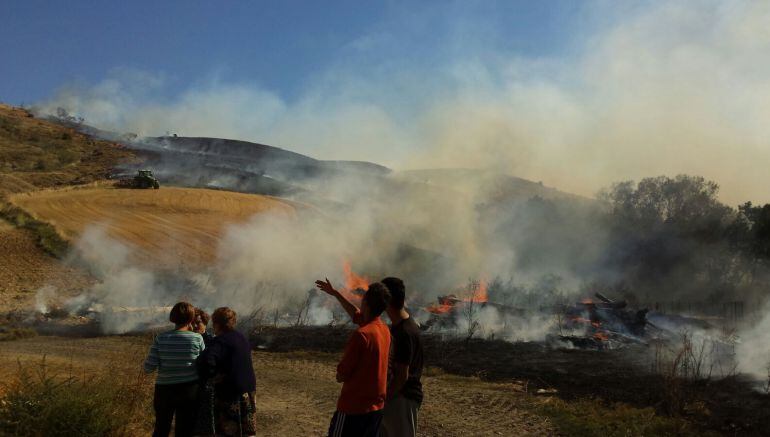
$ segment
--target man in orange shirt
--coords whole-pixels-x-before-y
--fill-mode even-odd
[[[316,285],[319,289],[336,298],[358,326],[348,341],[342,358],[337,368],[337,381],[344,383],[337,404],[337,410],[332,418],[329,430],[329,437],[378,437],[387,390],[387,372],[391,337],[388,327],[382,322],[379,316],[386,308],[390,299],[388,289],[381,283],[371,283],[362,300],[360,310],[335,289],[327,279],[323,281],[316,281]]]

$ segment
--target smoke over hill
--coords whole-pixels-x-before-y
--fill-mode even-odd
[[[394,60],[372,68],[354,58],[334,63],[292,99],[256,85],[216,79],[167,98],[161,73],[122,70],[93,86],[67,86],[40,107],[52,111],[61,106],[103,128],[146,135],[161,135],[168,131],[182,135],[246,139],[281,146],[324,159],[372,160],[396,169],[451,167],[490,167],[588,196],[615,181],[665,174],[698,174],[722,184],[721,199],[732,206],[746,200],[769,201],[764,186],[768,186],[766,134],[770,40],[767,30],[770,6],[760,2],[710,1],[691,8],[689,3],[645,3],[635,6],[599,2],[586,4],[582,12],[594,26],[565,53],[535,58],[504,52],[487,57],[485,48],[461,42],[432,65]],[[410,43],[393,36],[391,44],[407,47]]]

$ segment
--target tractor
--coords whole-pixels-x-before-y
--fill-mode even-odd
[[[158,180],[153,175],[152,170],[138,170],[137,175],[131,178],[122,178],[116,183],[116,187],[121,188],[132,188],[147,189],[151,188],[158,189],[160,186]]]

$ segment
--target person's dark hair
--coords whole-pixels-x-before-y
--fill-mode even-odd
[[[402,279],[394,277],[387,277],[379,281],[386,286],[391,296],[389,303],[389,306],[397,310],[404,308],[405,302],[405,286]]]
[[[205,312],[205,311],[199,308],[195,308],[195,316],[196,318],[200,317],[201,323],[206,326],[209,322],[210,318],[209,314]]]
[[[222,329],[226,331],[230,331],[234,330],[237,322],[237,316],[235,312],[228,307],[220,307],[215,310],[211,315],[211,319],[213,323],[219,325]]]
[[[372,317],[379,316],[386,308],[391,297],[387,287],[381,283],[378,282],[369,284],[368,289],[363,298],[366,302],[369,308]]]
[[[172,307],[169,317],[169,320],[177,326],[182,325],[189,324],[193,322],[195,318],[195,307],[191,304],[187,302],[179,302]]]

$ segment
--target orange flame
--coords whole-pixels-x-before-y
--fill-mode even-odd
[[[438,304],[431,305],[425,308],[425,310],[434,314],[444,314],[450,312],[459,302],[488,303],[488,284],[482,280],[480,282],[471,284],[470,290],[467,292],[471,295],[463,298],[459,298],[453,294],[445,296],[440,296],[438,299]]]
[[[343,263],[344,281],[344,285],[340,290],[347,299],[356,302],[360,302],[365,291],[368,290],[369,280],[366,276],[360,276],[353,272],[350,262],[344,259]]]
[[[444,304],[440,303],[439,304],[435,304],[425,308],[425,310],[434,314],[444,314],[450,312],[454,306],[453,304],[443,303]]]
[[[343,268],[345,279],[345,288],[349,291],[357,290],[359,289],[364,291],[368,290],[368,286],[370,282],[368,278],[364,276],[360,276],[353,272],[350,262],[346,261],[343,261]]]
[[[488,285],[485,281],[481,281],[477,283],[474,283],[471,290],[471,297],[462,300],[467,302],[484,303],[488,302]]]

